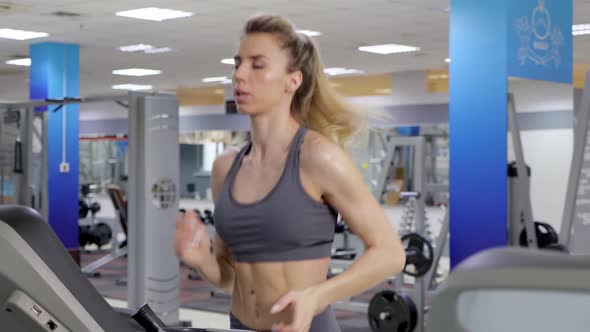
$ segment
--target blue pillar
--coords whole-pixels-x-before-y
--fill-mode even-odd
[[[48,143],[47,150],[48,198],[48,219],[51,226],[63,243],[66,248],[78,248],[78,234],[79,148],[79,104],[69,104],[61,107],[52,106],[37,111],[48,111]],[[48,98],[79,97],[79,46],[73,44],[51,43],[45,43],[31,44],[30,49],[31,64],[30,73],[30,98],[35,100]]]
[[[571,83],[572,67],[572,49],[571,32],[573,9],[572,0],[451,0],[450,14],[450,105],[449,109],[450,135],[450,244],[451,264],[452,268],[469,256],[490,247],[505,246],[507,242],[507,187],[506,183],[507,155],[507,80],[509,76]]]

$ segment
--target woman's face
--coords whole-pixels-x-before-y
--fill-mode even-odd
[[[287,51],[282,49],[279,38],[275,35],[267,33],[256,33],[248,34],[242,38],[238,52],[235,58],[235,69],[233,75],[233,90],[236,103],[240,113],[251,115],[260,114],[285,105],[289,106],[297,85],[296,73],[288,73],[289,55]]]

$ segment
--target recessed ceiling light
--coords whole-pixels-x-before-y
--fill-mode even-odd
[[[361,51],[381,54],[385,54],[402,53],[419,51],[420,49],[419,47],[415,47],[411,46],[395,44],[384,44],[380,45],[375,45],[359,47],[358,50]]]
[[[173,51],[172,50],[172,48],[167,47],[164,47],[160,48],[156,48],[144,50],[144,53],[151,54],[164,53]]]
[[[295,32],[300,33],[309,36],[317,36],[321,35],[321,32],[309,30],[298,30]]]
[[[221,62],[222,63],[224,64],[235,65],[235,60],[232,58],[225,58],[227,59],[222,59]]]
[[[583,35],[590,34],[590,24],[579,24],[577,25],[573,25],[572,28],[572,33],[574,36],[579,35]]]
[[[161,73],[161,71],[159,70],[144,69],[138,68],[132,68],[128,69],[114,70],[111,72],[116,75],[133,76],[142,76],[157,75]]]
[[[364,73],[364,71],[355,69],[342,68],[338,67],[333,67],[335,68],[326,68],[324,69],[324,73],[331,76],[340,75],[344,75],[349,74],[347,75],[356,74],[360,74]]]
[[[202,82],[208,83],[213,82],[222,82],[227,80],[228,78],[224,76],[222,77],[210,77],[202,79]]]
[[[29,58],[26,58],[22,59],[17,59],[6,61],[6,64],[12,65],[25,66],[30,66],[31,64],[31,59]]]
[[[132,52],[143,51],[151,49],[153,49],[153,47],[152,45],[144,44],[138,44],[134,45],[130,45],[119,47],[119,50],[125,52]]]
[[[445,62],[448,63],[452,62],[451,61],[451,59],[449,58],[445,58]]]
[[[127,84],[121,84],[119,85],[114,85],[113,84],[112,89],[121,90],[142,91],[140,90],[151,90],[153,86],[149,85],[145,85]]]
[[[227,79],[222,81],[221,80],[221,84],[227,85],[228,84],[232,84],[233,80],[232,82],[232,79]]]
[[[6,29],[0,29],[0,38],[4,38],[18,40],[25,40],[37,38],[46,37],[50,35],[48,33],[40,32],[26,31],[22,30]]]
[[[116,15],[126,17],[140,19],[157,21],[161,21],[180,18],[188,17],[193,16],[193,13],[189,12],[161,8],[153,7],[143,8],[132,10],[117,12]]]

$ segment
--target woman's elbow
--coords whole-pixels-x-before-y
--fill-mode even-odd
[[[389,273],[391,276],[396,275],[402,272],[405,266],[406,262],[406,255],[405,250],[401,247],[396,246],[388,249],[388,254],[386,255],[389,269]]]

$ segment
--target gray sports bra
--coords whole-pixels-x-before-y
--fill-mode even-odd
[[[262,262],[299,260],[329,257],[334,236],[337,212],[329,206],[313,200],[304,190],[300,180],[299,150],[307,129],[300,127],[292,142],[284,169],[274,188],[261,200],[255,203],[243,204],[236,201],[232,194],[233,184],[243,158],[251,150],[251,142],[242,148],[232,164],[216,202],[214,212],[215,228],[218,234],[228,247],[235,262]]]

